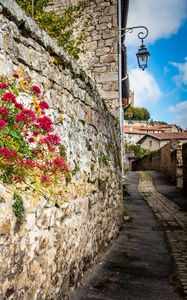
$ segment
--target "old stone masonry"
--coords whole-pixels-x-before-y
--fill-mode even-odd
[[[167,240],[169,244],[173,258],[175,263],[180,284],[185,296],[185,299],[187,299],[187,212],[181,211],[180,207],[172,202],[166,197],[159,193],[155,188],[153,184],[151,176],[145,172],[138,172],[139,177],[140,179],[138,189],[141,194],[148,204],[152,209],[154,213],[161,223],[161,227],[166,233]],[[159,230],[159,226],[158,228],[152,228],[155,230]]]
[[[122,223],[123,207],[122,191],[120,175],[120,150],[119,122],[110,111],[98,90],[99,86],[95,82],[94,72],[88,76],[82,66],[68,56],[62,48],[26,14],[14,0],[0,0],[0,74],[4,80],[20,70],[31,80],[32,84],[40,86],[45,93],[45,99],[54,110],[62,114],[61,122],[54,117],[56,132],[61,138],[66,150],[67,159],[71,172],[71,182],[67,182],[66,190],[59,204],[48,202],[45,198],[33,197],[28,193],[22,195],[25,212],[23,222],[18,222],[12,209],[13,199],[13,194],[4,183],[0,185],[0,299],[22,299],[26,300],[39,299],[68,299],[83,275],[98,259],[100,255],[116,236]],[[110,1],[92,1],[93,6],[97,11],[100,24],[94,24],[105,28],[109,19],[117,31],[116,18],[111,17],[116,11]],[[111,72],[116,71],[114,66],[108,62],[109,74],[101,76],[102,81],[107,82]],[[95,31],[90,45],[95,53],[98,40]],[[102,61],[116,60],[116,47],[110,57],[102,57]],[[104,3],[102,16],[95,5]],[[107,28],[106,28],[105,45],[109,51],[112,43],[107,42]],[[104,10],[107,15],[104,22]],[[117,94],[115,85],[115,96]],[[94,58],[94,54],[89,57]],[[114,95],[110,95],[111,100]]]

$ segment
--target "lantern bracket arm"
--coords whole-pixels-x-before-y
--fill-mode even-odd
[[[127,32],[131,33],[136,29],[143,29],[144,31],[145,32],[141,31],[139,32],[137,36],[138,36],[138,37],[142,42],[143,45],[143,40],[147,37],[149,32],[147,28],[148,27],[142,26],[133,26],[135,27],[132,27],[122,28],[118,30],[121,31],[122,35],[121,33],[121,38],[124,37]]]

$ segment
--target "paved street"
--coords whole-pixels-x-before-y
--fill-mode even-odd
[[[187,211],[187,194],[185,194],[182,190],[178,188],[173,184],[170,183],[167,179],[165,175],[159,172],[153,171],[148,171],[148,174],[150,174],[153,180],[154,185],[158,192],[164,195],[165,196],[180,207],[182,210]]]
[[[150,206],[161,223],[166,234],[167,240],[176,268],[180,287],[187,299],[187,214],[182,208],[184,199],[180,201],[179,197],[171,197],[172,193],[168,192],[168,185],[164,193],[164,184],[162,188],[163,194],[159,193],[153,184],[153,180],[150,174],[154,177],[159,174],[155,172],[150,173],[142,172],[138,172],[140,179],[138,189],[141,194]],[[178,198],[177,203],[181,205],[177,205],[175,199]],[[179,195],[181,193],[179,190]]]
[[[128,190],[131,196],[125,197],[125,208],[131,218],[128,222],[124,223],[117,239],[106,254],[102,258],[100,263],[92,270],[88,276],[84,278],[80,286],[77,290],[75,296],[72,300],[92,300],[96,299],[103,300],[155,300],[159,299],[168,300],[186,299],[184,295],[186,283],[186,246],[185,248],[186,239],[185,230],[186,214],[173,203],[157,192],[152,184],[151,176],[140,173],[140,182],[136,173],[130,172],[128,179]],[[166,228],[169,245],[166,242],[166,236],[162,226],[171,226]],[[158,216],[154,216],[153,211]],[[172,252],[173,258],[170,255]]]

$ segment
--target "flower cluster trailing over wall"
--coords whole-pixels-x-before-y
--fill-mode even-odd
[[[37,85],[31,84],[31,79],[22,72],[17,72],[10,78],[0,78],[0,169],[0,181],[4,184],[10,185],[13,189],[15,194],[13,198],[18,199],[17,195],[21,191],[29,190],[30,192],[37,193],[56,203],[61,199],[62,188],[68,180],[69,176],[69,168],[65,153],[65,149],[61,142],[61,138],[55,133],[55,114],[53,109],[45,98],[45,92]],[[58,121],[62,123],[62,116]]]

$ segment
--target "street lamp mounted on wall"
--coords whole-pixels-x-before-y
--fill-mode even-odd
[[[146,67],[147,69],[147,65],[149,54],[150,56],[149,52],[145,46],[143,42],[146,37],[147,37],[149,32],[148,31],[147,27],[143,26],[134,26],[136,27],[123,28],[119,31],[123,32],[124,30],[124,32],[121,36],[121,38],[123,38],[127,32],[131,33],[136,29],[144,29],[145,31],[146,32],[141,31],[138,33],[138,37],[141,41],[141,45],[136,55],[137,57],[139,68],[141,68],[143,71]]]

